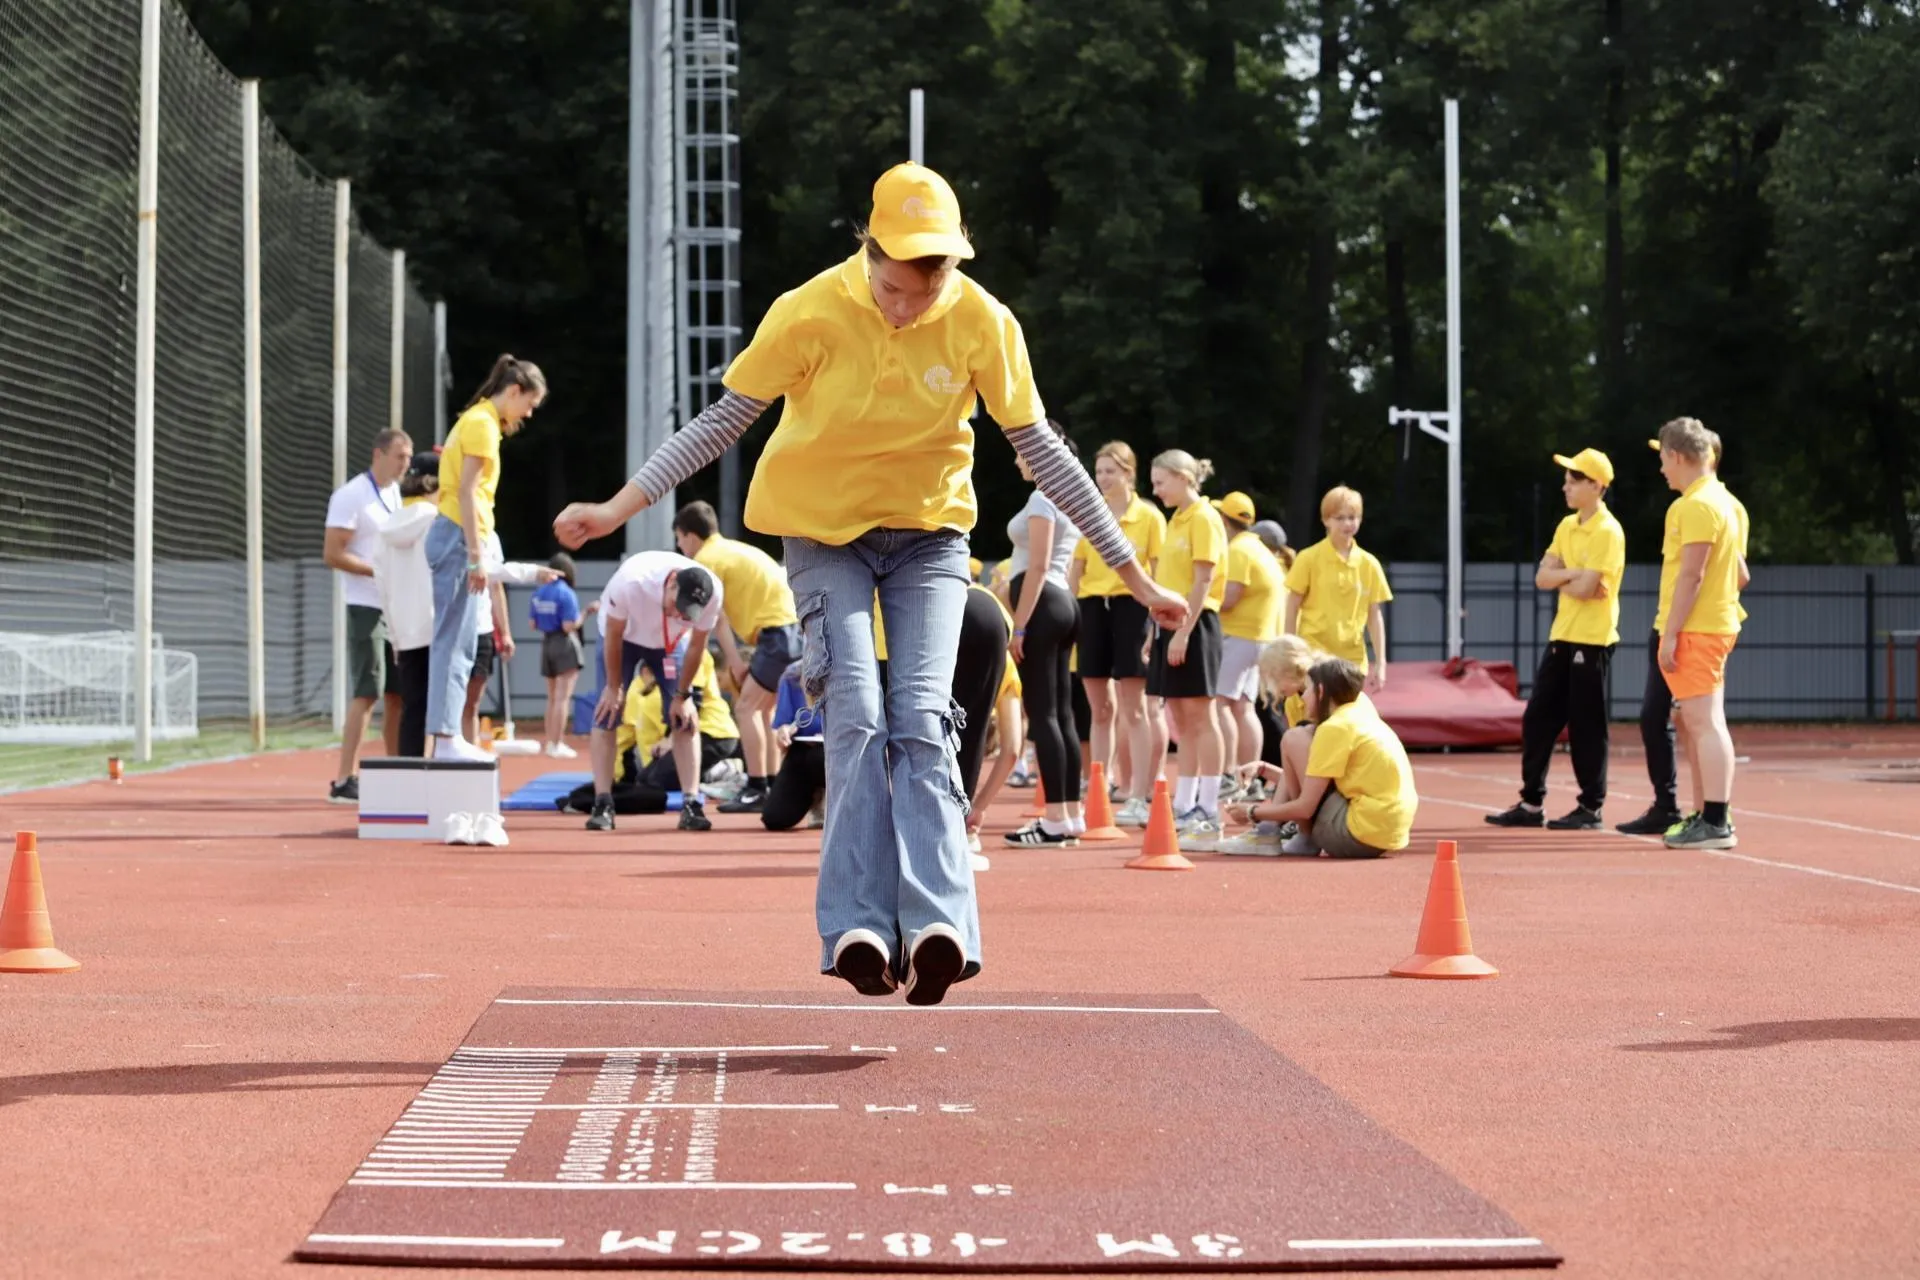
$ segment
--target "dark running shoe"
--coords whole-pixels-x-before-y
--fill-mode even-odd
[[[1484,820],[1487,824],[1503,827],[1520,828],[1539,828],[1546,824],[1543,811],[1537,808],[1529,808],[1523,804],[1516,804],[1508,810],[1493,814],[1485,815]]]
[[[767,792],[757,787],[748,787],[732,800],[725,801],[718,805],[718,812],[725,814],[757,814],[763,812]]]
[[[356,774],[344,780],[331,783],[329,787],[328,802],[336,804],[358,804],[359,800],[358,778]]]
[[[1703,816],[1695,815],[1679,831],[1669,832],[1665,837],[1665,847],[1678,850],[1692,849],[1712,851],[1733,849],[1737,847],[1737,839],[1731,825],[1717,825],[1708,823]]]
[[[684,831],[708,831],[712,829],[711,821],[704,812],[703,803],[699,800],[688,800],[683,803],[679,816],[678,829]]]
[[[1047,831],[1038,819],[1017,830],[1005,833],[1003,839],[1009,845],[1060,847],[1078,844],[1078,839],[1069,833],[1055,833]]]
[[[951,985],[960,978],[965,967],[964,953],[957,931],[949,925],[938,923],[926,926],[915,937],[909,951],[906,980],[904,986],[907,1003],[922,1006],[939,1004]]]
[[[1656,806],[1651,807],[1639,817],[1628,822],[1615,825],[1615,830],[1623,834],[1632,835],[1663,836],[1669,829],[1682,820],[1682,815],[1675,810]]]
[[[604,804],[596,803],[585,823],[585,829],[592,831],[611,831],[615,829],[615,813],[613,805],[609,802]]]
[[[882,997],[892,994],[897,985],[890,968],[890,962],[885,942],[872,930],[858,928],[845,932],[836,943],[833,954],[833,973],[847,982],[860,994],[873,997]]]
[[[1603,824],[1600,814],[1583,806],[1577,806],[1564,816],[1547,821],[1545,825],[1548,829],[1565,830],[1600,830]]]

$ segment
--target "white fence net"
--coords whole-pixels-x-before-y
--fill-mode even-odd
[[[134,0],[0,0],[0,535],[0,652],[0,721],[14,743],[30,737],[33,716],[46,718],[48,742],[66,733],[58,706],[95,707],[119,688],[107,651],[133,653],[134,415],[141,8]],[[243,85],[213,57],[182,12],[167,0],[161,22],[154,417],[153,632],[167,637],[166,656],[155,656],[154,735],[243,725],[248,713],[243,224]],[[266,712],[272,724],[325,723],[333,709],[333,582],[321,558],[325,506],[335,478],[333,396],[336,183],[313,170],[264,119],[260,124],[262,467]],[[395,414],[420,445],[434,441],[433,381],[440,367],[429,304],[409,282],[400,310],[405,356],[401,387],[392,387],[394,256],[352,224],[348,252],[347,475],[364,466],[371,439]],[[11,745],[0,750],[0,790],[46,767]],[[19,679],[54,679],[64,670],[74,679],[69,692],[18,693]]]

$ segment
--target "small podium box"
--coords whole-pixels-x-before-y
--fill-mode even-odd
[[[496,813],[500,811],[499,766],[497,760],[467,761],[402,758],[380,758],[361,761],[358,836],[362,839],[442,840],[447,816],[452,813]]]

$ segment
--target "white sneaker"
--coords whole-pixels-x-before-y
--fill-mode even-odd
[[[483,762],[494,760],[493,755],[457,736],[436,736],[433,741],[434,748],[433,759]]]
[[[1175,825],[1179,850],[1184,853],[1214,853],[1219,836],[1218,822],[1197,807]]]
[[[976,852],[970,854],[971,869],[976,873],[990,870],[990,860],[984,855]]]
[[[1148,801],[1137,798],[1126,799],[1115,812],[1115,825],[1122,827],[1143,827],[1147,824],[1150,807]]]
[[[983,847],[982,842],[978,833],[969,831],[968,836],[968,845],[970,853],[976,855],[981,855]]]
[[[471,843],[496,847],[507,847],[510,842],[501,815],[488,812],[474,815],[472,823]]]
[[[474,820],[472,814],[457,812],[448,814],[444,826],[444,843],[451,845],[471,845],[475,843]]]
[[[1263,831],[1258,828],[1253,828],[1233,837],[1222,836],[1216,843],[1214,852],[1224,855],[1272,857],[1279,856],[1283,842],[1277,830]],[[1269,827],[1273,824],[1261,824]]]
[[[1292,856],[1318,857],[1322,850],[1314,843],[1310,835],[1301,831],[1297,831],[1283,842],[1279,849],[1281,855]]]
[[[558,759],[576,759],[579,753],[569,745],[563,742],[556,742],[548,745],[545,752],[548,757]]]

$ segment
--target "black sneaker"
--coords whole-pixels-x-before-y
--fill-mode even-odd
[[[615,829],[615,812],[611,803],[604,804],[596,803],[585,823],[585,829],[592,831],[611,831]]]
[[[1078,844],[1077,838],[1068,833],[1055,833],[1047,831],[1038,819],[1017,830],[1006,833],[1003,838],[1009,845],[1028,846],[1044,846],[1061,847]]]
[[[757,814],[763,812],[766,795],[765,791],[756,787],[748,787],[733,799],[718,804],[718,812],[725,814]]]
[[[1603,824],[1600,814],[1583,806],[1577,806],[1565,816],[1547,821],[1545,825],[1548,829],[1565,830],[1597,830],[1602,828]]]
[[[1717,825],[1708,823],[1702,815],[1694,815],[1680,830],[1668,832],[1663,840],[1667,848],[1673,849],[1730,850],[1737,847],[1737,839],[1731,825]]]
[[[948,925],[935,923],[926,927],[917,934],[910,948],[904,987],[907,1003],[922,1006],[939,1004],[951,985],[960,978],[965,967],[964,954],[957,931]]]
[[[885,943],[875,931],[861,928],[849,930],[837,941],[833,956],[833,973],[849,983],[860,995],[882,997],[892,994],[898,985],[892,973]]]
[[[1503,827],[1518,828],[1538,828],[1545,825],[1544,813],[1541,809],[1528,807],[1523,804],[1516,804],[1508,810],[1493,814],[1485,815],[1484,820],[1487,824]]]
[[[705,814],[701,800],[688,800],[683,803],[679,816],[678,829],[684,831],[708,831],[712,829],[712,822]]]
[[[1677,810],[1659,807],[1655,804],[1639,817],[1625,823],[1616,824],[1614,829],[1623,834],[1664,836],[1669,829],[1682,820],[1682,816]]]
[[[331,783],[329,787],[328,802],[336,804],[358,804],[359,798],[358,777],[354,775],[343,780]]]

